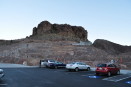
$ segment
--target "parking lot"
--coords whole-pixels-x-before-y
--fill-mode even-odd
[[[26,67],[24,68],[3,68],[4,72],[5,72],[5,76],[0,82],[0,87],[74,87],[72,86],[77,87],[131,87],[131,84],[128,84],[125,82],[130,81],[131,81],[131,75],[129,74],[123,75],[119,75],[110,77],[104,76],[95,76],[95,72],[93,71],[87,71],[71,72],[67,71],[69,70],[63,69],[56,69],[40,68],[36,67],[28,68],[30,67]]]

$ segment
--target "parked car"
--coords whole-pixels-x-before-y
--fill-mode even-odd
[[[66,64],[63,63],[58,61],[54,61],[56,62],[50,63],[51,64],[47,67],[52,68],[56,68],[54,69],[61,68],[65,68]]]
[[[48,59],[44,60],[40,60],[39,67],[50,67],[51,64],[56,62],[56,61],[51,59]]]
[[[4,73],[3,69],[0,69],[0,79],[4,77],[5,74]]]
[[[120,68],[119,68],[114,64],[98,64],[95,72],[96,72],[96,75],[105,74],[108,76],[111,76],[113,74],[120,74]]]
[[[66,64],[66,69],[70,70],[68,71],[75,70],[77,73],[77,71],[82,70],[88,70],[89,71],[90,70],[90,66],[82,62],[73,62],[69,64]]]

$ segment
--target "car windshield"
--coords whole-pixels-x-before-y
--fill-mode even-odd
[[[97,67],[106,67],[106,64],[98,64]]]

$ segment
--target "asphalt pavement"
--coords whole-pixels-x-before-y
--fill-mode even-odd
[[[109,77],[105,76],[102,76],[96,77],[94,71],[87,71],[71,72],[67,71],[69,70],[63,69],[53,69],[41,68],[36,67],[32,68],[3,68],[4,72],[5,72],[5,76],[0,82],[0,87],[131,87],[131,84],[124,83],[131,80],[131,78],[125,79],[121,81],[116,82],[112,81],[104,80],[102,80]]]
[[[0,80],[0,87],[131,87],[131,75],[129,71],[126,71],[126,73],[119,75],[115,75],[110,77],[104,76],[95,76],[94,68],[91,69],[91,71],[87,71],[71,72],[67,71],[69,70],[63,69],[56,69],[40,68],[37,66],[28,66],[16,64],[0,64],[0,68],[4,69],[5,77]],[[123,70],[122,72],[124,72]]]

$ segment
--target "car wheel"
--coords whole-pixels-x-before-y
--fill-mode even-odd
[[[55,65],[55,69],[58,69],[57,65],[56,67]]]
[[[79,70],[78,66],[76,69],[75,67],[75,71],[78,72]]]
[[[107,75],[109,78],[111,76],[111,72],[108,72]]]
[[[120,71],[117,71],[117,75],[120,75]]]
[[[90,67],[89,68],[88,66],[87,71],[90,71]]]

